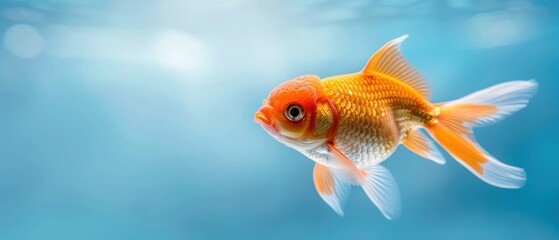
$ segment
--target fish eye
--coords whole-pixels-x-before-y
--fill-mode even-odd
[[[297,121],[301,120],[304,116],[304,111],[302,106],[298,104],[289,104],[285,110],[285,115],[288,120],[293,121]]]

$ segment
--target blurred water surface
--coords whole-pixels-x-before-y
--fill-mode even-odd
[[[406,239],[559,239],[559,159],[554,151],[559,146],[557,122],[559,95],[559,4],[555,1],[476,1],[468,0],[434,1],[407,0],[389,1],[270,0],[151,1],[65,0],[5,0],[0,3],[0,217],[0,239]],[[520,190],[502,190],[483,183],[453,160],[440,167],[401,148],[386,163],[401,187],[404,212],[399,221],[387,221],[358,188],[350,197],[344,218],[338,217],[316,194],[312,180],[312,161],[270,138],[253,120],[253,113],[275,85],[299,75],[313,73],[323,77],[361,70],[372,53],[387,41],[407,33],[410,37],[403,46],[404,55],[430,80],[434,101],[450,100],[503,81],[536,78],[541,89],[527,108],[499,124],[476,130],[478,140],[492,154],[506,163],[526,168],[528,184]]]

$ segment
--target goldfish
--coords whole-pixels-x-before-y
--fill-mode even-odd
[[[254,116],[254,121],[279,142],[298,151],[315,163],[313,174],[314,185],[321,198],[339,215],[344,216],[343,210],[352,186],[360,186],[367,196],[387,219],[394,220],[400,216],[402,207],[399,188],[392,174],[380,164],[391,156],[400,144],[418,155],[439,164],[445,164],[445,158],[433,140],[475,176],[489,184],[500,188],[517,189],[525,185],[526,175],[524,169],[503,164],[481,147],[475,139],[472,129],[493,124],[525,107],[536,92],[539,84],[534,80],[508,81],[476,92],[456,100],[437,103],[430,103],[431,92],[427,81],[402,55],[400,48],[408,34],[388,42],[372,55],[365,67],[359,72],[328,77],[322,79],[315,75],[303,75],[280,84],[271,91]]]

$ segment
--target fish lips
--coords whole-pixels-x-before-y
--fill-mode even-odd
[[[271,116],[271,113],[272,107],[268,105],[263,105],[265,106],[260,107],[256,113],[254,115],[254,122],[260,124],[264,127],[271,127],[275,129],[274,127],[273,120]]]

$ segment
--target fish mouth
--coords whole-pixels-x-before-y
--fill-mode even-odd
[[[255,123],[263,123],[267,125],[270,125],[271,121],[267,116],[260,112],[256,112],[254,118]]]
[[[254,118],[254,122],[257,123],[264,124],[268,126],[269,126],[272,124],[272,120],[269,114],[269,109],[270,111],[271,107],[267,105],[264,105],[255,113]]]

